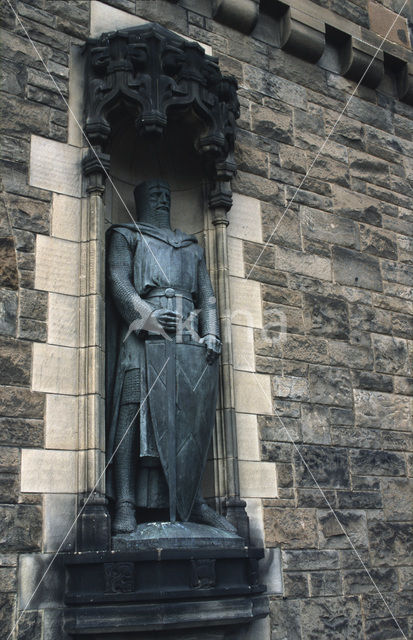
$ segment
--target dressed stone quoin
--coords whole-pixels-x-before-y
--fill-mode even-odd
[[[110,463],[107,476],[107,493],[114,502],[113,534],[126,534],[134,531],[138,522],[147,522],[166,514],[171,522],[188,520],[233,531],[231,525],[208,506],[202,498],[200,487],[213,428],[218,384],[218,359],[221,347],[215,297],[205,263],[204,254],[195,237],[170,228],[170,191],[167,183],[154,180],[139,184],[135,190],[137,224],[116,224],[108,230],[107,300],[107,458]]]

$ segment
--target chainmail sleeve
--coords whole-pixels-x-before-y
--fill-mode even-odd
[[[139,296],[132,283],[133,267],[133,261],[131,249],[125,237],[120,233],[114,231],[112,233],[108,249],[108,279],[109,289],[115,304],[120,314],[128,325],[140,318],[144,320],[153,312],[153,307],[147,303]]]
[[[216,300],[209,275],[207,270],[203,251],[198,264],[198,278],[197,305],[200,310],[199,316],[199,333],[202,338],[208,334],[213,335],[219,338],[220,334]]]

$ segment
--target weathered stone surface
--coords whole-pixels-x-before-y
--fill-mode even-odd
[[[16,332],[18,296],[16,292],[8,289],[0,289],[0,334],[4,335],[15,336]]]
[[[330,444],[331,441],[329,429],[329,412],[327,407],[321,405],[307,404],[302,404],[302,427],[303,443]]]
[[[17,551],[19,552],[39,550],[41,542],[42,518],[41,509],[35,506],[27,505],[17,505],[13,506],[0,506],[0,540],[4,551]]]
[[[371,450],[350,451],[351,468],[353,473],[358,474],[392,476],[401,476],[406,475],[406,465],[404,456],[396,453],[383,451]]]
[[[347,450],[335,447],[303,445],[299,447],[299,452],[295,451],[294,456],[294,460],[296,471],[296,480],[297,486],[304,487],[312,487],[316,488],[316,481],[320,488],[348,488],[350,485],[350,481]]]
[[[0,386],[0,411],[2,416],[6,416],[34,418],[42,418],[44,407],[44,395],[37,393],[33,393],[28,389],[22,387]]]
[[[388,521],[411,521],[413,512],[413,479],[407,478],[382,478],[381,483],[381,487],[383,498],[383,503],[385,518]]]
[[[309,383],[311,400],[316,403],[343,406],[351,406],[353,401],[351,380],[347,369],[335,367],[333,368],[315,365],[310,365],[309,372]]]
[[[285,572],[283,576],[284,591],[283,592],[284,597],[291,598],[304,598],[308,597],[309,593],[309,587],[307,574],[295,572]]]
[[[13,237],[2,237],[0,240],[0,286],[11,289],[17,289],[18,283],[17,261],[16,260],[15,243]]]
[[[402,523],[386,522],[376,519],[372,519],[368,524],[368,531],[370,547],[372,561],[375,566],[388,566],[409,565],[413,564],[413,525],[409,523]]]
[[[13,624],[13,612],[15,604],[15,596],[10,593],[4,594],[0,593],[0,623],[2,630],[6,638],[12,632]]]
[[[325,640],[359,640],[362,636],[362,622],[359,600],[355,598],[327,598],[329,599],[318,598],[307,600],[303,602],[301,613],[302,619],[302,627],[304,632],[303,639],[310,640],[314,638],[319,638]]]
[[[268,507],[264,509],[264,525],[266,545],[271,547],[280,545],[284,548],[314,548],[317,544],[317,531],[315,511],[310,509],[284,509]]]
[[[341,595],[342,591],[341,578],[340,574],[336,571],[315,571],[310,573],[310,589],[312,597],[329,596]]]
[[[365,371],[352,371],[352,378],[354,387],[365,390],[388,392],[391,393],[394,389],[394,380],[392,376]]]
[[[365,549],[368,547],[367,524],[366,515],[364,511],[350,510],[336,510],[334,514],[330,511],[326,512],[318,512],[318,516],[320,531],[320,548],[324,547],[338,549],[349,548],[353,544],[356,549]]]
[[[353,369],[372,369],[374,363],[372,350],[370,348],[353,345],[344,342],[337,341],[329,343],[330,360],[331,364],[337,366],[347,366]]]
[[[363,568],[359,570],[345,571],[343,573],[343,587],[344,593],[350,594],[373,593],[377,592],[376,586],[372,583],[372,578],[380,591],[392,591],[397,590],[397,574],[395,569],[382,568],[376,569],[371,569],[370,571],[371,579],[370,577]]]
[[[348,311],[346,303],[341,299],[323,296],[318,296],[304,295],[303,300],[304,304],[303,308],[304,312],[304,324],[307,332],[316,335],[343,340],[347,340],[349,336],[349,326]]]
[[[355,420],[357,425],[364,427],[408,431],[411,419],[410,406],[410,398],[406,396],[394,396],[388,393],[383,393],[354,389]]]
[[[272,631],[271,640],[286,640],[286,632],[288,629],[288,640],[302,640],[300,616],[300,602],[296,600],[286,600],[277,598],[270,601],[270,612]]]
[[[8,385],[15,383],[19,385],[29,384],[30,379],[31,349],[29,343],[24,343],[14,340],[8,338],[0,337],[0,367],[2,371],[2,383]]]
[[[377,371],[386,373],[402,375],[407,375],[412,372],[408,357],[407,345],[405,340],[390,336],[376,335],[372,337],[375,356],[375,367]]]
[[[18,627],[17,640],[40,640],[42,632],[42,616],[40,612],[36,611],[25,611],[22,615],[19,621]]]
[[[287,335],[281,344],[282,350],[282,354],[285,359],[302,360],[302,361],[319,363],[322,362],[328,363],[328,346],[325,340],[316,338],[299,336],[300,335]]]
[[[339,568],[339,556],[337,551],[331,550],[306,550],[286,550],[282,552],[283,564],[284,568],[290,571],[336,570]]]
[[[363,225],[360,225],[360,238],[361,250],[370,254],[373,255],[391,259],[397,259],[397,245],[394,238],[394,234],[381,232],[379,232]]]
[[[347,218],[334,215],[308,207],[302,206],[300,209],[300,218],[304,236],[309,239],[321,240],[330,244],[337,244],[352,248],[357,248],[357,238],[356,227],[353,221]]]
[[[379,263],[376,259],[361,253],[356,252],[352,250],[334,246],[332,251],[333,259],[333,271],[335,280],[342,284],[370,289],[378,291],[382,291],[382,283]]]

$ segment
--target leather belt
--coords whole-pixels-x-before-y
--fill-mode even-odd
[[[169,298],[180,297],[185,299],[193,303],[193,297],[191,293],[183,290],[170,287],[165,288],[161,288],[155,287],[149,291],[145,298],[146,299],[157,297],[165,297]]]

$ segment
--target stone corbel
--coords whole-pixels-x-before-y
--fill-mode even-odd
[[[247,34],[251,33],[254,28],[258,18],[259,12],[259,0],[214,0],[213,15],[216,20],[241,32]]]
[[[313,63],[317,62],[323,54],[325,43],[324,23],[305,15],[305,23],[302,17],[302,13],[293,8],[289,8],[282,17],[280,23],[280,47],[286,52]]]
[[[362,79],[362,84],[374,89],[380,84],[384,74],[383,52],[363,42],[356,40],[350,36],[343,49],[342,56],[342,74],[346,77],[358,82]]]

